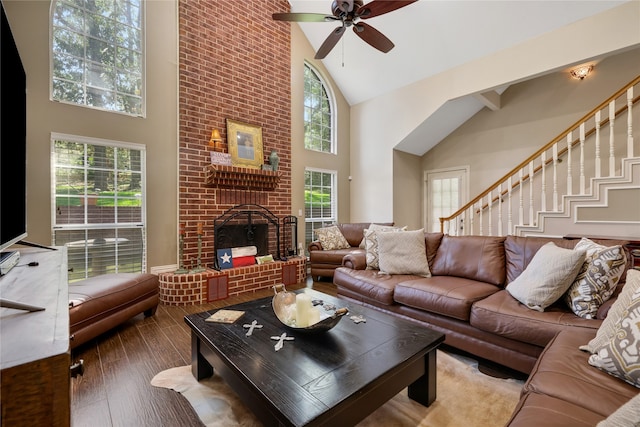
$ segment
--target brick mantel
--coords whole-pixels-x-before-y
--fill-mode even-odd
[[[280,181],[280,173],[277,171],[272,171],[255,169],[221,165],[209,165],[205,167],[205,184],[222,188],[229,188],[251,190],[273,190],[277,188]]]

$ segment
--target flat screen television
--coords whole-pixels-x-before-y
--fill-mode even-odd
[[[0,95],[1,99],[0,110],[0,252],[19,241],[27,237],[26,162],[26,74],[5,13],[4,5],[2,5],[0,50],[1,49]]]

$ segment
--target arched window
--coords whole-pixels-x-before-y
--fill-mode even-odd
[[[336,147],[334,133],[335,115],[334,100],[329,88],[321,77],[319,73],[308,64],[304,64],[304,124],[305,136],[304,140],[306,149],[336,154]]]
[[[54,0],[51,16],[51,99],[58,101],[138,116],[144,116],[143,75],[144,52],[143,47],[143,0]]]

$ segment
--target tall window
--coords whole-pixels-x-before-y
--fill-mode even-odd
[[[54,192],[53,197],[52,227],[54,245],[67,246],[70,282],[107,273],[130,272],[146,272],[145,203],[145,147],[137,144],[125,144],[66,135],[54,134],[52,138],[52,179]]]
[[[306,149],[330,153],[336,153],[333,134],[334,121],[333,104],[334,104],[327,87],[324,83],[319,74],[306,63],[304,69],[304,124],[305,136],[304,140]]]
[[[136,116],[144,116],[143,77],[143,0],[55,0],[52,8],[51,43],[51,99],[99,109],[124,113]]]
[[[334,171],[329,171],[305,169],[305,247],[308,247],[309,243],[314,240],[314,230],[333,223],[337,222],[337,200],[336,179],[337,173]]]

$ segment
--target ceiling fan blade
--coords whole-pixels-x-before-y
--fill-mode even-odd
[[[274,20],[291,22],[325,22],[335,20],[335,17],[322,14],[312,13],[275,13],[271,16]]]
[[[322,59],[326,57],[326,56],[333,48],[338,42],[344,33],[346,28],[344,26],[340,27],[337,27],[327,38],[317,52],[314,59]]]
[[[385,53],[389,52],[395,46],[394,43],[385,36],[380,32],[371,26],[365,23],[360,22],[353,26],[353,30],[360,38],[373,47]]]
[[[413,3],[418,0],[400,1],[396,1],[374,0],[362,6],[356,11],[356,15],[362,19],[367,19],[387,13],[396,10]]]

